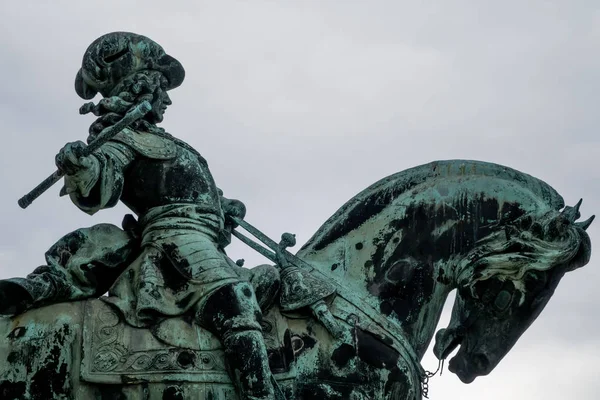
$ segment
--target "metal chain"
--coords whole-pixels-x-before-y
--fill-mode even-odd
[[[425,371],[424,375],[421,379],[421,393],[423,398],[428,399],[429,399],[429,379],[433,377],[439,372],[441,377],[443,370],[444,359],[440,359],[442,360],[439,360],[438,366],[435,372]]]

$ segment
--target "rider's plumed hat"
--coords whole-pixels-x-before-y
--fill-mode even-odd
[[[168,90],[178,87],[184,80],[185,72],[180,62],[166,53],[160,45],[145,36],[127,32],[112,32],[104,35],[95,40],[87,49],[83,57],[82,66],[78,72],[75,81],[75,88],[78,95],[85,99],[92,99],[98,92],[106,97],[110,95],[112,90],[125,78],[133,73],[144,70],[150,70],[161,71],[168,81]]]

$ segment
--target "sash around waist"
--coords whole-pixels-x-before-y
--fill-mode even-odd
[[[142,228],[142,245],[150,244],[178,236],[193,234],[195,233],[205,235],[211,240],[216,241],[219,233],[223,228],[224,224],[224,219],[220,210],[216,210],[212,207],[194,204],[172,204],[153,208],[139,218],[139,223]]]

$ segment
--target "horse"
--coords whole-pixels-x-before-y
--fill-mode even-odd
[[[540,313],[565,273],[587,264],[591,253],[590,239],[585,231],[593,219],[578,223],[580,202],[575,207],[565,207],[562,197],[544,181],[507,167],[478,161],[454,160],[432,162],[385,177],[351,199],[323,224],[295,256],[315,280],[334,285],[335,293],[325,299],[328,309],[346,334],[337,338],[306,309],[286,310],[276,303],[264,311],[263,332],[269,355],[269,363],[280,398],[308,400],[366,399],[419,400],[426,396],[429,375],[419,363],[435,336],[434,354],[442,361],[459,347],[448,368],[466,383],[491,372]],[[0,319],[0,396],[4,399],[237,399],[237,394],[228,375],[220,343],[213,335],[185,319],[167,319],[151,329],[130,328],[116,309],[96,297],[82,301],[52,304]],[[435,332],[446,299],[456,288],[456,296],[449,327]],[[266,281],[260,267],[242,270],[253,284]]]

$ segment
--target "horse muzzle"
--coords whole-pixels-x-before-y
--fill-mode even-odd
[[[449,371],[457,375],[462,382],[467,384],[472,382],[479,376],[483,376],[489,374],[493,368],[491,367],[491,363],[488,357],[481,353],[477,353],[471,354],[461,348],[455,357],[451,359],[448,365]]]

